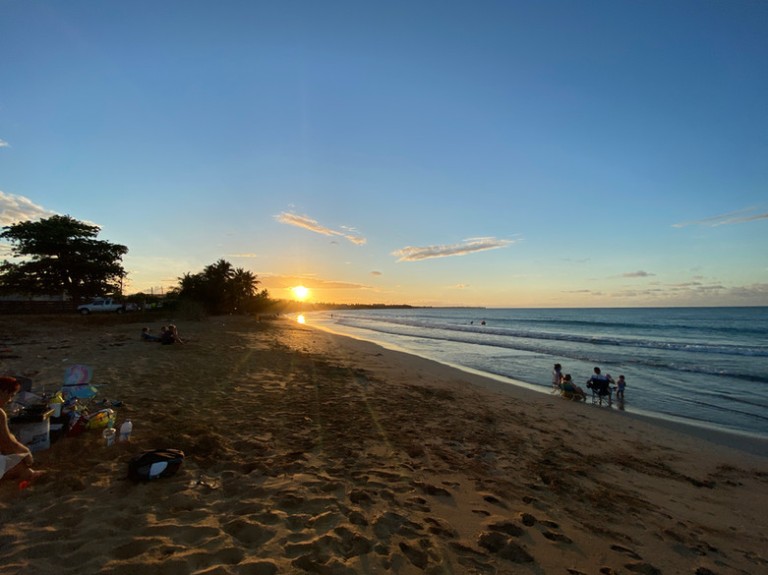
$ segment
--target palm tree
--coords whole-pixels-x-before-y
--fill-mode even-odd
[[[242,268],[236,268],[229,283],[232,297],[232,301],[234,308],[232,311],[242,311],[243,303],[251,298],[255,295],[258,283],[261,283],[253,273]]]
[[[205,303],[206,307],[215,313],[223,313],[231,311],[233,305],[232,296],[230,289],[230,285],[234,272],[233,265],[221,258],[215,263],[205,267],[202,274],[205,279]]]

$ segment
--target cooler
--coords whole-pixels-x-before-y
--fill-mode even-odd
[[[9,418],[9,428],[19,441],[24,444],[33,452],[48,449],[50,446],[50,417],[54,409],[47,409],[44,411],[24,412]]]

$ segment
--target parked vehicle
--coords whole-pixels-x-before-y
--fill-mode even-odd
[[[126,308],[125,304],[114,299],[110,298],[97,298],[88,303],[79,305],[77,311],[82,315],[87,315],[91,313],[110,312],[119,314],[125,312]]]

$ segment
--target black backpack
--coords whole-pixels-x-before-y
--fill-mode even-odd
[[[185,456],[183,451],[177,449],[167,448],[146,451],[132,458],[128,464],[128,478],[134,481],[148,481],[160,478],[172,476],[176,473],[183,462]]]

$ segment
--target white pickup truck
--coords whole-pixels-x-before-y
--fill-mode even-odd
[[[91,313],[107,312],[118,313],[123,313],[126,309],[126,305],[111,298],[97,298],[88,303],[79,305],[77,311],[82,315],[87,315]]]

